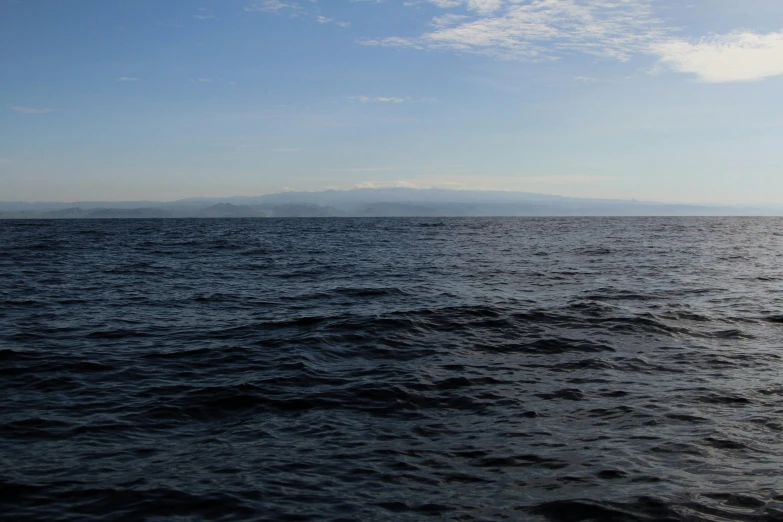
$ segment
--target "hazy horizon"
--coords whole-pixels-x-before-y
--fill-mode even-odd
[[[516,191],[576,197],[719,205],[783,205],[783,158],[778,150],[783,134],[783,108],[778,102],[783,79],[783,3],[775,0],[698,0],[685,4],[671,0],[453,0],[378,1],[246,0],[217,1],[85,0],[69,4],[0,0],[0,41],[3,46],[0,118],[0,198],[4,201],[169,201],[198,197],[217,198],[362,187],[401,187]]]
[[[173,199],[114,199],[110,200],[96,199],[74,199],[64,200],[60,199],[42,200],[14,200],[0,199],[0,204],[68,204],[91,203],[145,203],[168,204],[191,201],[196,202],[204,201],[208,202],[264,198],[265,197],[292,194],[317,195],[327,193],[350,193],[355,191],[392,192],[396,189],[407,191],[426,193],[454,194],[457,201],[469,200],[471,198],[461,198],[457,195],[482,194],[493,194],[520,195],[522,200],[526,196],[538,196],[550,198],[559,198],[592,201],[619,201],[669,205],[681,205],[727,207],[775,207],[780,205],[773,204],[713,203],[703,203],[691,201],[675,201],[643,200],[635,198],[610,198],[570,196],[550,193],[508,190],[429,187],[418,188],[399,186],[391,187],[354,187],[343,189],[286,190],[261,194],[241,195],[189,196]],[[439,197],[432,201],[437,201],[443,198]],[[392,197],[389,201],[395,201]]]

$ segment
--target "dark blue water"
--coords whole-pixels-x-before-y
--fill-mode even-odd
[[[0,519],[17,520],[419,520],[430,517],[452,520],[624,521],[629,520],[783,520],[783,218],[467,219],[318,219],[34,221],[0,221]]]

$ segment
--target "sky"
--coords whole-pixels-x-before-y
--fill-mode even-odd
[[[783,0],[0,0],[0,201],[156,200],[262,194],[291,190],[316,190],[390,186],[522,191],[573,196],[723,204],[783,204]]]

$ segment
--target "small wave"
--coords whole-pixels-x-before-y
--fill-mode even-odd
[[[152,333],[136,330],[115,329],[111,330],[94,331],[87,334],[87,338],[102,339],[117,339],[134,338],[151,337]]]
[[[707,395],[709,396],[700,397],[698,400],[705,403],[723,405],[740,406],[744,406],[752,404],[751,400],[744,397],[733,395]]]
[[[13,421],[0,425],[0,432],[4,437],[26,439],[33,439],[56,440],[61,439],[65,431],[70,427],[69,423],[52,419],[36,418],[28,418]]]
[[[520,353],[542,355],[552,355],[570,353],[588,353],[615,352],[614,348],[606,344],[580,340],[575,340],[563,338],[550,338],[548,339],[539,339],[524,343],[511,343],[487,345],[488,344],[478,344],[477,348],[487,351],[510,353]]]
[[[371,288],[337,288],[330,291],[329,293],[333,293],[350,297],[375,297],[398,296],[404,296],[408,294],[401,289],[392,287],[384,288]]]
[[[538,467],[553,470],[561,469],[568,467],[568,463],[557,459],[549,458],[533,454],[526,454],[522,455],[500,456],[489,456],[477,459],[470,463],[472,466],[484,468],[515,468]]]
[[[530,514],[543,516],[547,520],[551,522],[621,522],[646,521],[673,522],[681,520],[665,501],[649,497],[643,497],[632,503],[605,502],[588,500],[566,500],[543,503],[527,510]]]
[[[728,493],[699,495],[688,501],[672,502],[652,497],[641,497],[632,502],[612,502],[588,500],[566,500],[543,503],[527,510],[531,515],[539,515],[552,522],[616,522],[620,521],[693,522],[725,522],[736,521],[759,522],[771,522],[781,520],[783,513],[780,503],[781,497],[772,493],[747,495]]]
[[[580,401],[584,399],[585,395],[583,391],[579,389],[562,389],[549,393],[539,393],[535,395],[538,397],[547,400],[559,400]]]
[[[722,339],[741,339],[739,338],[752,339],[753,336],[742,331],[737,329],[721,330],[707,334],[711,337]]]
[[[7,349],[0,349],[0,360],[4,361],[8,361],[22,359],[23,355],[15,350]]]
[[[182,518],[201,518],[217,520],[227,516],[238,517],[258,516],[261,512],[258,503],[264,498],[258,491],[250,490],[196,494],[170,488],[143,489],[132,488],[90,487],[75,483],[65,483],[56,488],[13,482],[1,481],[0,489],[0,506],[5,507],[5,515],[14,520],[34,519],[57,520],[91,518],[144,519],[151,516],[155,518],[163,514],[169,517]],[[42,497],[59,503],[60,509],[52,509],[41,503]]]

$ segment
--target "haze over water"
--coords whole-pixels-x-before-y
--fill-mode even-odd
[[[783,516],[781,483],[783,374],[781,368],[783,218],[382,218],[374,219],[311,219],[0,221],[0,511],[8,520],[420,520],[428,516],[450,520],[780,520]]]

